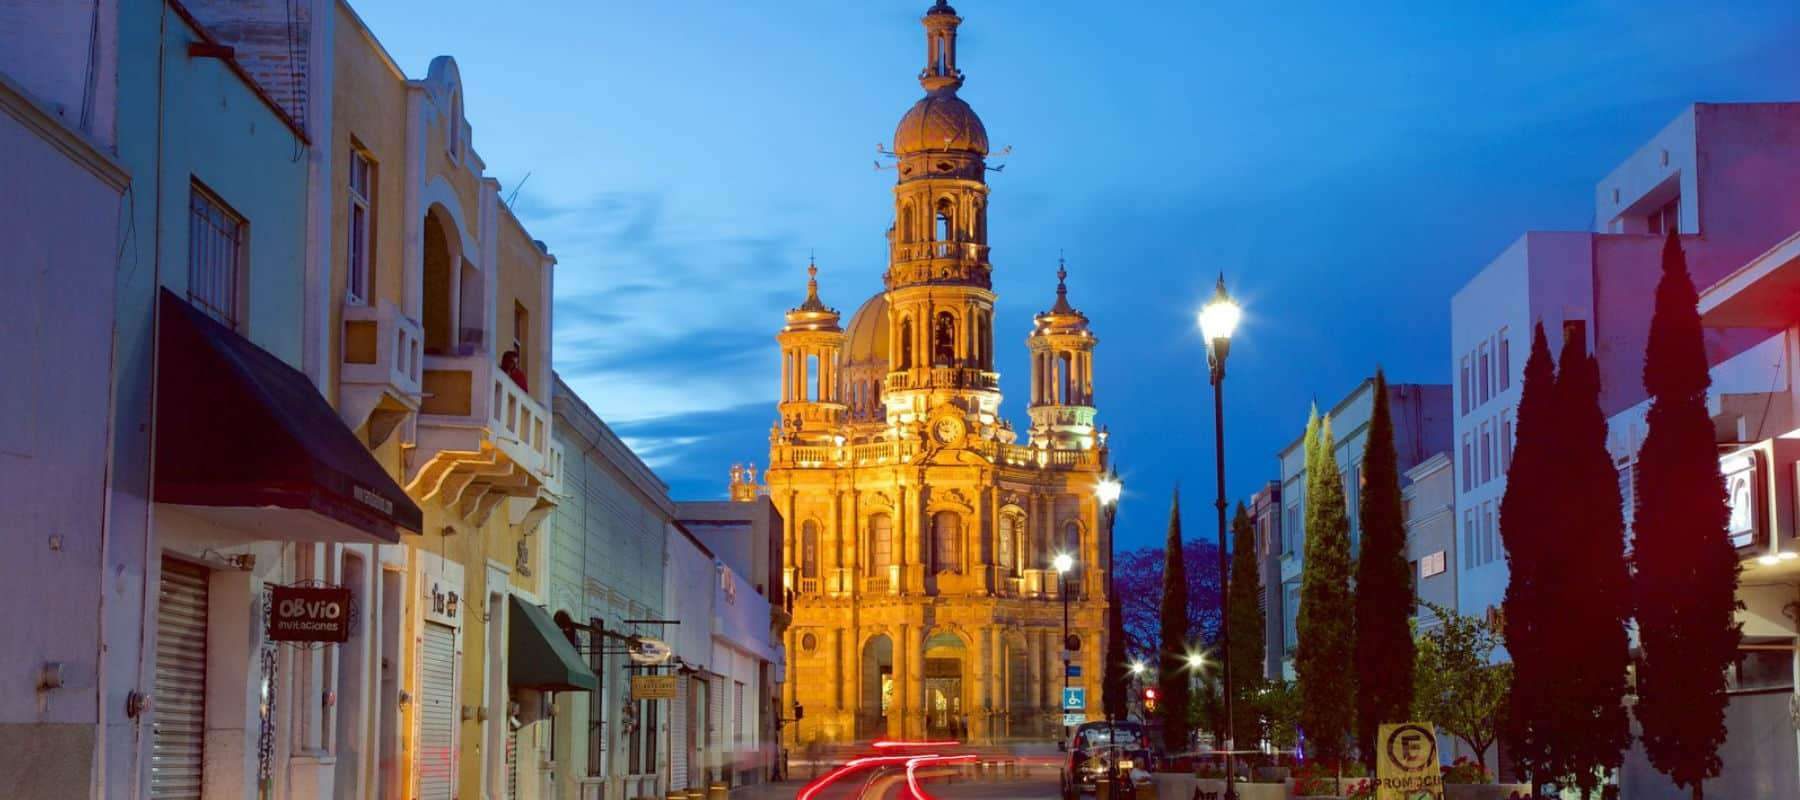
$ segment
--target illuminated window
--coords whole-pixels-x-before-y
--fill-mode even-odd
[[[961,523],[959,514],[948,511],[942,511],[935,514],[932,519],[932,569],[933,573],[950,572],[960,572]]]
[[[884,571],[892,562],[893,536],[891,517],[886,514],[874,514],[869,519],[871,554],[868,562],[872,573]]]

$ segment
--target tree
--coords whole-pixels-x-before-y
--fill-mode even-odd
[[[1425,607],[1440,624],[1418,637],[1412,712],[1413,718],[1433,722],[1438,729],[1463,741],[1482,761],[1497,738],[1500,717],[1506,707],[1513,666],[1507,662],[1494,663],[1493,654],[1500,644],[1499,632],[1483,616],[1465,616],[1429,603]]]
[[[1302,699],[1300,727],[1311,751],[1325,763],[1340,764],[1346,753],[1354,712],[1354,639],[1349,530],[1343,481],[1336,462],[1329,418],[1319,419],[1315,411],[1308,424],[1306,519],[1306,541],[1297,634],[1296,673]]]
[[[1725,738],[1725,670],[1734,660],[1742,632],[1734,619],[1739,562],[1725,531],[1729,513],[1720,477],[1713,428],[1706,406],[1706,392],[1710,385],[1695,292],[1677,236],[1671,228],[1665,245],[1642,378],[1650,400],[1646,434],[1637,460],[1634,521],[1637,615],[1642,660],[1638,671],[1636,716],[1641,726],[1644,747],[1651,763],[1698,799],[1703,797],[1703,781],[1721,771],[1717,751]]]
[[[1255,705],[1258,715],[1266,724],[1265,735],[1271,745],[1279,750],[1291,750],[1298,742],[1298,725],[1300,700],[1297,688],[1291,681],[1274,680],[1268,682],[1259,693]]]
[[[1227,649],[1233,681],[1233,712],[1231,737],[1240,748],[1253,746],[1260,738],[1261,727],[1253,704],[1263,684],[1264,657],[1266,652],[1265,622],[1260,600],[1263,590],[1260,579],[1254,526],[1245,506],[1240,501],[1232,522],[1231,562],[1227,609],[1230,641]]]
[[[1356,564],[1355,615],[1355,642],[1357,739],[1360,755],[1373,769],[1379,724],[1408,722],[1413,689],[1414,652],[1410,620],[1415,602],[1411,567],[1405,555],[1406,541],[1396,446],[1385,377],[1378,369],[1374,381],[1374,403],[1363,463],[1363,485],[1360,495],[1361,550]]]
[[[1124,626],[1127,657],[1139,659],[1150,665],[1157,664],[1161,631],[1161,597],[1166,548],[1161,546],[1150,546],[1117,553],[1115,567],[1115,576]],[[1188,589],[1187,628],[1198,641],[1214,641],[1219,626],[1218,569],[1216,544],[1209,538],[1187,539],[1182,545],[1183,572]]]
[[[1555,392],[1562,472],[1556,486],[1562,500],[1553,506],[1559,526],[1545,562],[1540,567],[1545,597],[1556,614],[1544,629],[1557,657],[1552,661],[1552,726],[1548,731],[1551,763],[1562,763],[1557,783],[1578,789],[1585,798],[1598,789],[1605,772],[1619,768],[1630,741],[1630,727],[1624,703],[1630,659],[1628,626],[1631,613],[1631,581],[1625,554],[1622,500],[1617,473],[1607,446],[1607,423],[1599,404],[1600,383],[1598,364],[1587,352],[1584,335],[1565,335]],[[1719,485],[1715,458],[1713,487]]]
[[[1188,748],[1189,689],[1185,661],[1190,631],[1188,621],[1188,589],[1183,560],[1179,503],[1179,488],[1174,492],[1166,541],[1158,649],[1158,686],[1164,713],[1163,739],[1165,749],[1170,753],[1185,752]]]
[[[1531,350],[1524,369],[1516,427],[1516,442],[1507,474],[1507,486],[1500,504],[1500,530],[1509,567],[1509,580],[1503,603],[1506,645],[1514,666],[1503,733],[1510,753],[1535,786],[1548,776],[1562,774],[1560,765],[1551,763],[1547,743],[1554,705],[1550,685],[1558,656],[1544,629],[1562,609],[1555,608],[1545,596],[1545,543],[1555,538],[1558,522],[1556,487],[1559,480],[1560,448],[1555,427],[1555,372],[1542,323],[1535,325]]]

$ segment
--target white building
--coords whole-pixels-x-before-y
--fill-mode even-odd
[[[1736,353],[1710,352],[1712,384],[1708,398],[1732,511],[1728,534],[1737,546],[1743,568],[1737,593],[1744,638],[1737,664],[1728,671],[1727,739],[1719,754],[1724,764],[1720,777],[1705,785],[1709,797],[1800,797],[1800,746],[1795,725],[1797,617],[1800,601],[1800,531],[1796,516],[1796,481],[1800,476],[1800,389],[1793,381],[1793,366],[1800,357],[1800,309],[1793,302],[1795,288],[1800,286],[1800,233],[1796,233],[1702,291],[1699,304],[1703,323],[1710,330],[1761,340]],[[1647,399],[1610,417],[1609,447],[1621,466],[1621,485],[1630,487],[1637,451],[1646,433]],[[1675,800],[1689,796],[1650,765],[1640,746],[1629,752],[1619,780],[1625,797]],[[1628,488],[1625,497],[1628,515],[1633,500]]]
[[[1280,592],[1268,594],[1274,602],[1265,619],[1280,620],[1280,649],[1283,678],[1292,679],[1305,548],[1304,510],[1306,470],[1302,436],[1278,453],[1281,503],[1279,572]],[[1450,387],[1437,384],[1388,384],[1389,413],[1394,425],[1398,467],[1402,475],[1403,491],[1408,470],[1449,447]],[[1353,557],[1359,548],[1361,532],[1358,512],[1364,455],[1374,406],[1374,381],[1371,377],[1360,382],[1342,401],[1320,413],[1330,418],[1336,459],[1344,482]]]
[[[1452,299],[1452,373],[1455,382],[1456,504],[1459,524],[1458,603],[1463,614],[1499,608],[1509,578],[1497,519],[1512,449],[1514,417],[1534,323],[1543,323],[1553,356],[1559,352],[1565,329],[1585,336],[1601,367],[1602,410],[1610,416],[1643,399],[1640,372],[1664,232],[1673,226],[1681,235],[1696,285],[1707,286],[1800,228],[1800,206],[1792,202],[1793,187],[1800,178],[1800,104],[1694,104],[1596,184],[1592,232],[1527,232],[1469,281]],[[1729,353],[1749,343],[1741,333],[1718,332],[1709,344],[1716,350]]]

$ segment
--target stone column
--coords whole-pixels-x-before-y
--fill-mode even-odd
[[[990,657],[988,663],[989,673],[988,677],[990,702],[988,708],[990,740],[999,738],[1005,733],[1000,712],[1007,708],[1009,696],[1006,691],[1006,674],[1005,667],[1007,659],[1004,628],[996,623],[987,630],[987,635]]]
[[[977,627],[972,635],[973,639],[966,644],[970,656],[969,663],[964,666],[963,673],[965,677],[964,686],[963,712],[968,720],[969,734],[973,741],[982,742],[987,741],[988,735],[986,720],[986,711],[989,706],[989,657],[986,651],[988,629]]]
[[[907,676],[911,667],[911,661],[906,645],[910,639],[909,626],[901,623],[890,635],[892,658],[891,676],[893,696],[889,707],[887,720],[888,736],[895,738],[903,738],[907,735],[905,726],[908,706],[908,685]]]
[[[840,629],[838,644],[843,649],[842,657],[844,680],[840,682],[841,687],[845,721],[845,740],[854,740],[859,735],[856,727],[861,710],[863,688],[863,668],[860,643],[861,631],[853,628],[846,632]]]
[[[1024,722],[1027,730],[1035,731],[1042,717],[1044,684],[1044,643],[1043,631],[1039,629],[1027,629],[1027,653],[1030,688],[1028,708],[1015,711],[1015,722]]]

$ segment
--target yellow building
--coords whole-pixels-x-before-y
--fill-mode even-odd
[[[543,523],[559,492],[562,449],[553,436],[550,323],[554,258],[508,208],[473,145],[457,63],[448,56],[434,58],[422,79],[408,77],[346,2],[333,3],[330,117],[328,179],[321,184],[329,207],[331,260],[327,333],[338,411],[424,511],[423,536],[407,536],[402,545],[345,551],[343,583],[355,585],[369,621],[368,634],[341,648],[337,667],[346,677],[345,704],[357,717],[345,721],[339,756],[336,793],[339,797],[551,797],[557,767],[550,755],[546,692],[579,688],[545,680],[511,658],[516,641],[545,633]]]
[[[782,390],[765,483],[772,500],[787,520],[784,581],[793,598],[784,704],[803,711],[788,731],[789,746],[881,736],[965,736],[976,741],[1051,735],[1063,722],[1064,611],[1077,644],[1067,685],[1084,689],[1087,714],[1098,714],[1109,538],[1095,492],[1106,464],[1105,432],[1095,428],[1092,357],[1097,340],[1059,282],[1054,307],[1038,315],[1027,341],[1032,357],[1030,427],[1021,435],[999,416],[1001,393],[994,362],[994,305],[987,237],[986,129],[958,92],[963,82],[955,41],[961,18],[941,0],[923,16],[927,59],[919,80],[927,93],[901,119],[892,145],[898,172],[884,291],[865,301],[846,327],[820,300],[814,266],[805,302],[788,313],[780,335]],[[1066,552],[1076,565],[1061,581],[1051,561]]]

